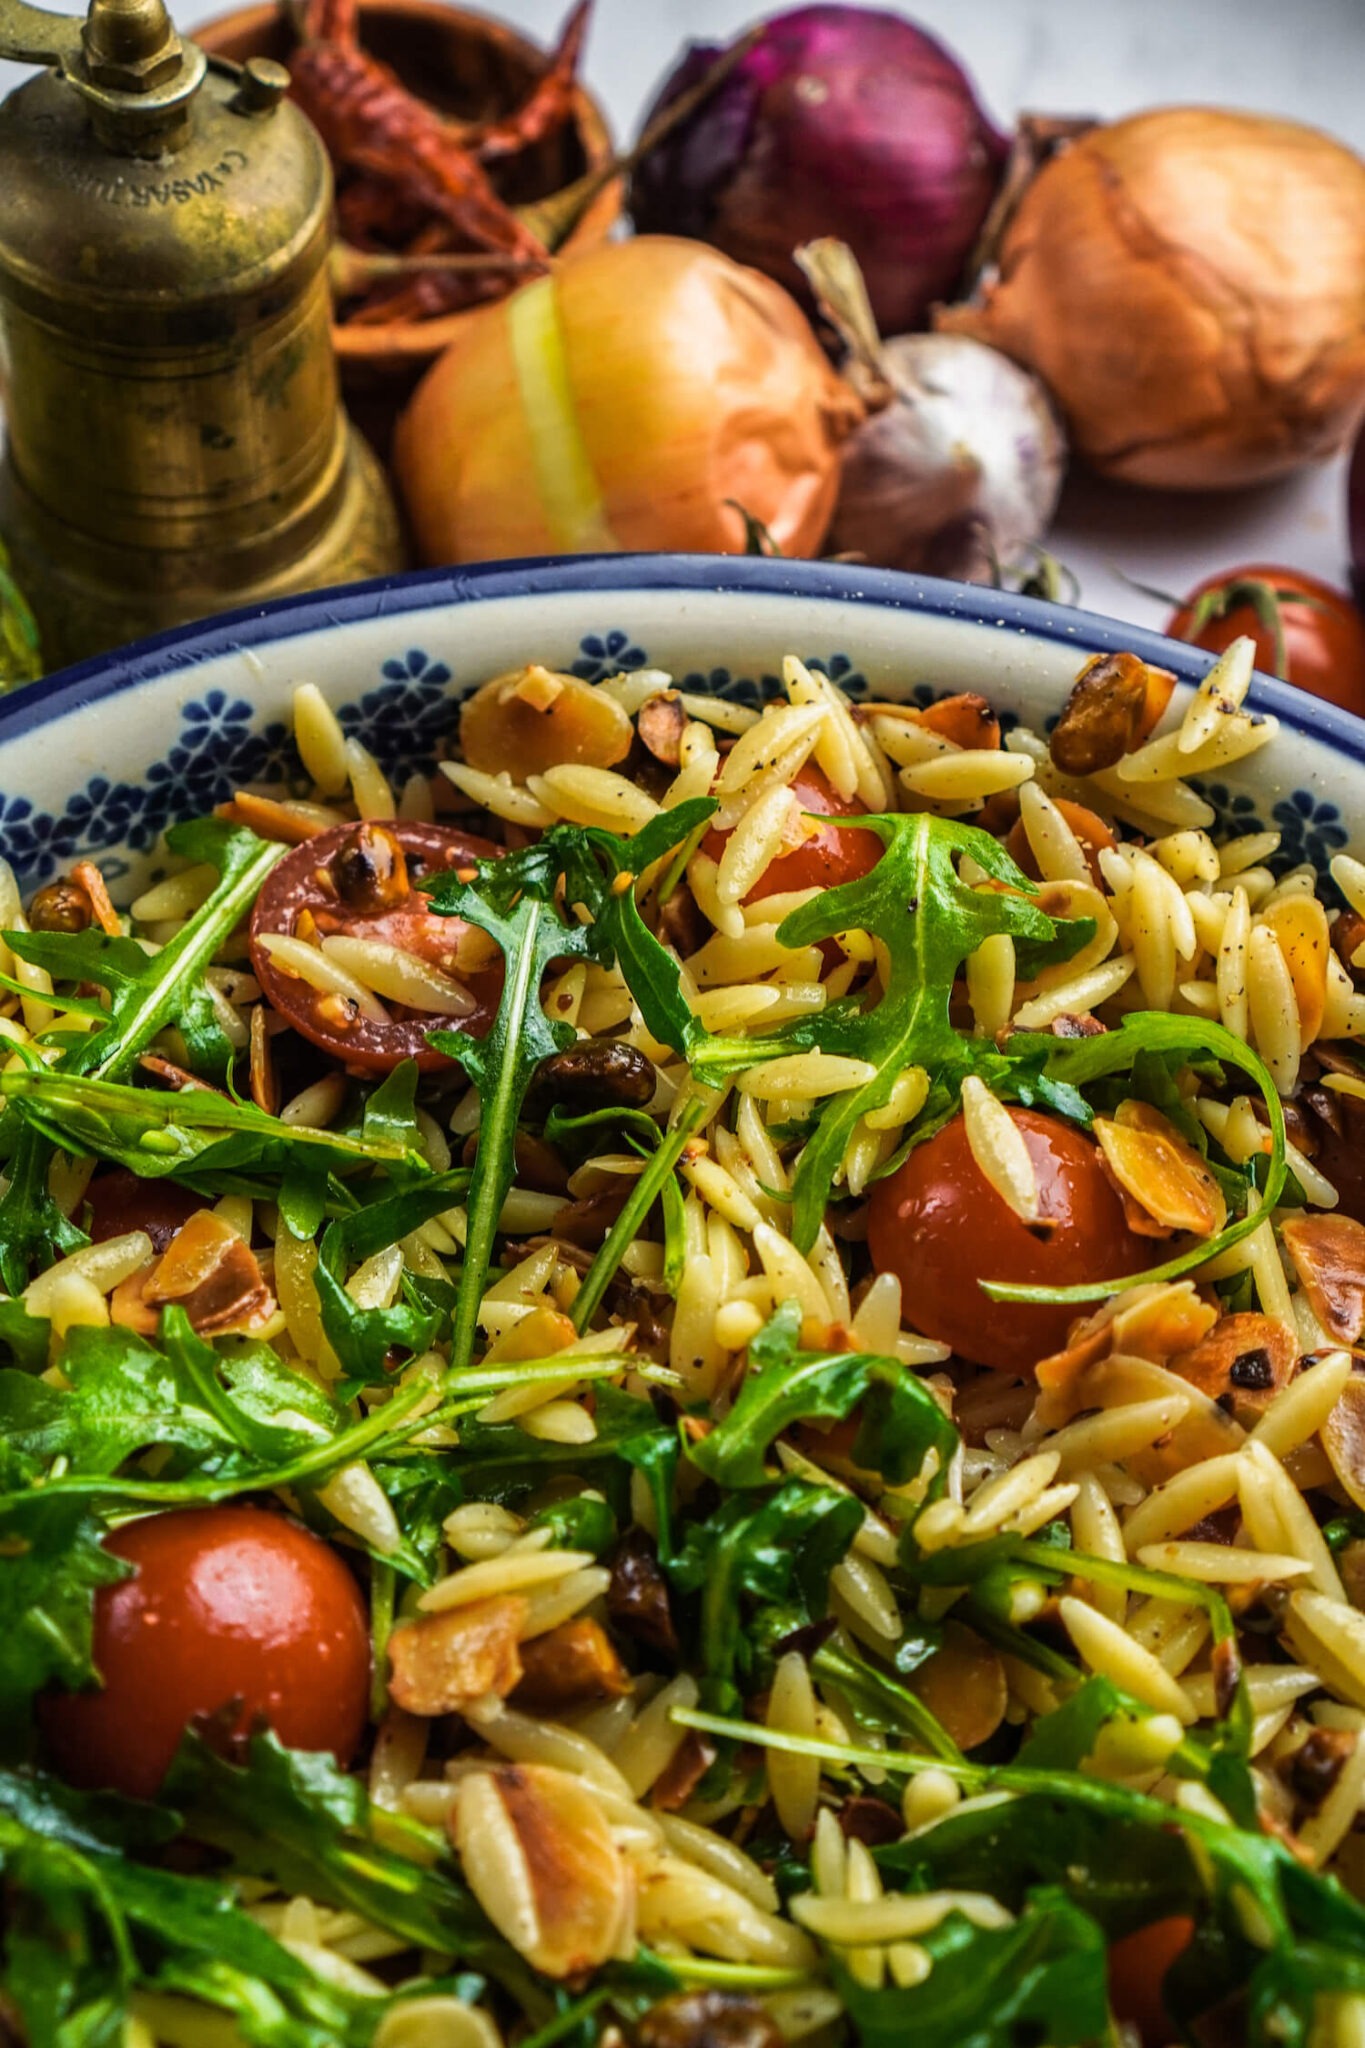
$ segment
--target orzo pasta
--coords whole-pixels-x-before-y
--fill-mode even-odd
[[[1365,1229],[1365,865],[1283,869],[1277,834],[1221,840],[1197,779],[1274,745],[1274,721],[1246,708],[1250,643],[1238,643],[1182,707],[1166,676],[1123,657],[1088,664],[1051,737],[1001,727],[984,696],[855,704],[795,658],[761,713],[680,691],[653,670],[592,685],[533,665],[478,693],[436,774],[392,786],[310,683],[296,693],[297,784],[254,790],[169,834],[162,869],[124,913],[84,863],[26,903],[0,869],[0,1357],[3,1968],[0,2015],[32,2043],[517,2048],[756,2048],[844,2037],[873,2046],[1365,2040]]]

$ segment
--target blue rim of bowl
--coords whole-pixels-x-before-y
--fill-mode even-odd
[[[242,609],[150,637],[60,671],[0,699],[0,744],[150,681],[216,658],[333,627],[482,601],[581,593],[611,595],[666,591],[806,598],[937,617],[1073,647],[1079,654],[1128,651],[1197,685],[1214,657],[1161,634],[1090,612],[976,585],[843,564],[756,557],[668,554],[664,553],[527,558],[455,568],[407,572]],[[1249,700],[1253,707],[1365,764],[1365,720],[1258,673]]]

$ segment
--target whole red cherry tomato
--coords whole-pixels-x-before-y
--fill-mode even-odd
[[[1342,708],[1365,716],[1365,617],[1349,595],[1310,575],[1279,566],[1255,564],[1204,580],[1168,621],[1166,632],[1217,654],[1243,633],[1256,640],[1256,667]]]
[[[57,1766],[77,1786],[111,1788],[142,1798],[155,1795],[190,1719],[239,1703],[234,1729],[242,1732],[263,1715],[281,1741],[294,1748],[331,1751],[343,1767],[351,1761],[365,1728],[369,1681],[369,1631],[362,1593],[338,1553],[286,1516],[250,1506],[231,1505],[163,1512],[126,1525],[107,1537],[105,1548],[136,1567],[135,1576],[100,1589],[95,1600],[93,1660],[104,1684],[99,1692],[47,1695],[40,1701],[40,1721]]]
[[[861,878],[871,870],[883,851],[883,843],[873,832],[816,826],[802,843],[771,862],[745,900],[815,888],[827,890]],[[866,807],[855,797],[841,798],[819,767],[807,764],[794,775],[790,788],[802,811],[828,817],[845,818],[866,815]],[[702,850],[716,861],[721,858],[729,833],[713,828],[702,841]]]
[[[455,1020],[388,1002],[385,1022],[357,1014],[344,998],[318,990],[274,961],[262,940],[272,933],[313,939],[342,934],[400,948],[443,972],[451,971],[456,946],[468,927],[462,920],[437,915],[415,885],[420,877],[498,854],[491,842],[452,828],[427,823],[387,822],[333,827],[304,841],[279,862],[260,889],[250,923],[250,948],[254,971],[269,1001],[303,1037],[351,1067],[382,1074],[411,1057],[424,1072],[450,1068],[455,1064],[428,1044],[427,1032]],[[477,1008],[459,1024],[480,1037],[496,1012],[502,977],[500,964],[460,978],[475,998]]]
[[[1161,1990],[1167,1971],[1189,1945],[1194,1933],[1194,1921],[1187,1916],[1175,1915],[1154,1922],[1110,1944],[1108,1956],[1109,1997],[1115,2019],[1136,2028],[1144,2048],[1165,2048],[1176,2039],[1177,2030],[1166,2009]]]
[[[1069,1325],[1083,1307],[993,1301],[978,1285],[986,1279],[1058,1287],[1132,1274],[1152,1262],[1152,1247],[1127,1229],[1119,1198],[1102,1171],[1097,1148],[1080,1130],[1051,1115],[1011,1108],[1035,1170],[1042,1226],[1027,1227],[988,1182],[974,1159],[961,1113],[913,1151],[896,1172],[874,1185],[868,1210],[868,1241],[875,1267],[901,1278],[907,1316],[922,1333],[950,1345],[960,1358],[1022,1375],[1065,1344]]]

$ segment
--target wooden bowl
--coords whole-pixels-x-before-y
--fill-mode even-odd
[[[503,22],[435,0],[360,0],[361,41],[367,51],[390,66],[423,99],[463,120],[482,120],[503,114],[518,105],[547,67],[547,52]],[[344,391],[361,424],[378,440],[423,370],[448,345],[460,312],[420,321],[332,327]],[[614,147],[603,113],[581,84],[576,90],[574,121],[496,171],[501,196],[516,205],[544,198],[611,160]],[[240,62],[257,55],[287,62],[294,39],[273,0],[220,15],[193,33],[206,52]],[[567,251],[603,242],[620,216],[623,196],[619,179],[601,190],[563,246]]]

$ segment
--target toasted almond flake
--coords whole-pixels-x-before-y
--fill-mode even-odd
[[[965,1131],[975,1163],[989,1184],[1019,1219],[1027,1225],[1039,1221],[1040,1200],[1036,1174],[1023,1134],[1008,1111],[976,1075],[968,1075],[963,1084],[961,1097]]]
[[[541,1972],[560,1979],[603,1965],[616,1953],[629,1920],[635,1894],[629,1867],[590,1788],[575,1776],[544,1764],[510,1764],[472,1773],[461,1782],[450,1830],[469,1884],[498,1931]]]
[[[1129,1100],[1120,1104],[1114,1118],[1096,1117],[1093,1128],[1105,1162],[1123,1192],[1164,1230],[1208,1237],[1218,1232],[1226,1220],[1226,1199],[1205,1162],[1162,1113],[1143,1101]]]

